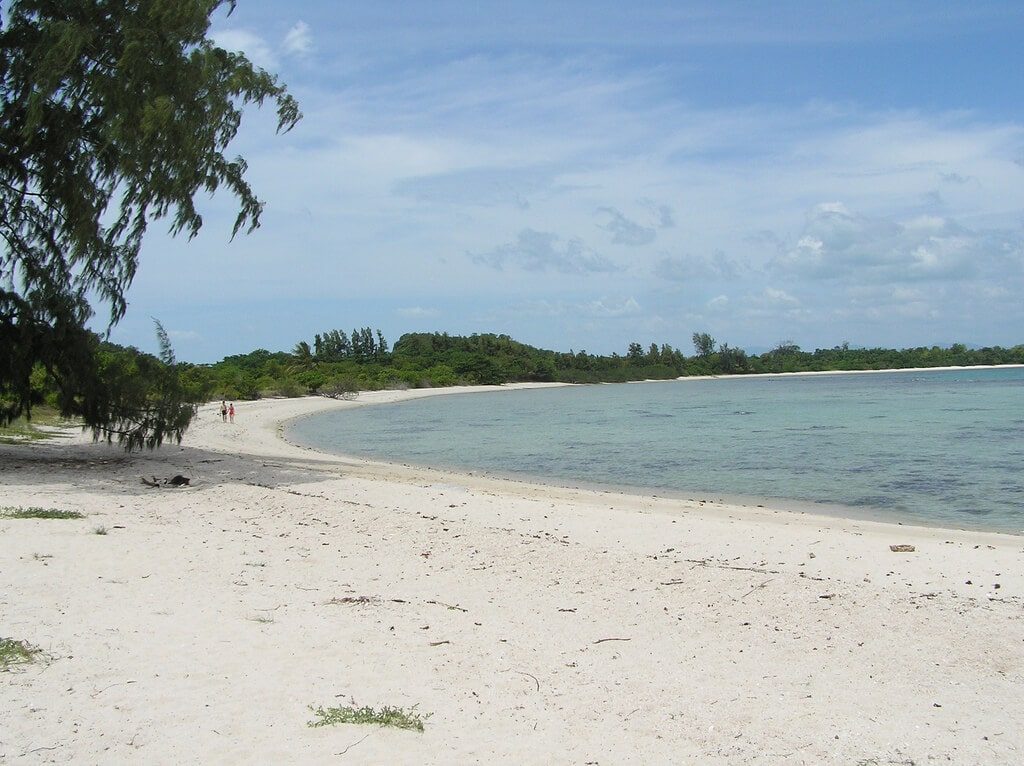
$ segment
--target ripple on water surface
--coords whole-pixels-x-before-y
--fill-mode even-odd
[[[702,492],[809,501],[873,509],[894,520],[1024,533],[1024,488],[1018,476],[1024,451],[1024,369],[1011,369],[821,376],[802,378],[749,378],[517,390],[437,397],[321,414],[292,423],[288,435],[301,443],[329,451],[506,475],[515,474],[552,482],[612,485],[649,491]]]

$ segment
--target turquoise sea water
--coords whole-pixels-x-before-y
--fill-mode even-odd
[[[327,413],[294,422],[288,438],[319,449],[407,463],[467,469],[503,476],[513,475],[566,484],[584,483],[658,493],[713,498],[729,496],[805,501],[843,506],[851,513],[900,521],[1024,533],[1024,368],[790,377],[760,377],[587,386],[453,395]]]

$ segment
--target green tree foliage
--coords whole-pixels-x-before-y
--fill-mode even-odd
[[[703,332],[695,332],[692,337],[692,340],[697,356],[706,358],[715,352],[716,341],[709,333]]]
[[[352,376],[340,375],[325,382],[320,388],[319,393],[330,398],[341,399],[352,399],[358,394],[359,388],[358,380]]]
[[[312,350],[309,344],[305,341],[300,341],[293,348],[292,354],[295,359],[295,365],[300,368],[307,368],[312,367],[314,363]]]
[[[226,188],[240,203],[232,234],[258,227],[262,206],[245,179],[246,162],[223,155],[240,125],[243,106],[271,99],[277,106],[279,131],[290,129],[300,117],[297,105],[272,75],[252,66],[244,56],[219,49],[207,39],[211,13],[223,6],[234,7],[230,0],[12,0],[0,22],[0,390],[0,422],[6,422],[31,407],[31,371],[41,365],[59,388],[62,413],[82,416],[97,436],[116,437],[129,447],[158,445],[166,435],[178,435],[187,424],[188,406],[137,410],[143,392],[120,378],[132,371],[158,388],[154,395],[165,398],[174,390],[149,366],[151,357],[138,356],[135,369],[117,354],[109,356],[86,327],[95,300],[109,308],[109,327],[124,315],[124,295],[135,274],[143,236],[151,219],[169,219],[171,232],[196,236],[203,222],[193,202],[197,193]]]
[[[331,395],[341,392],[389,387],[436,387],[460,384],[498,384],[517,381],[557,381],[579,383],[614,382],[648,379],[669,379],[682,376],[851,369],[888,369],[953,365],[1024,363],[1024,346],[970,350],[958,343],[949,348],[887,349],[851,349],[848,343],[829,349],[804,352],[790,340],[759,356],[747,354],[744,349],[713,341],[702,345],[711,353],[686,357],[670,344],[651,344],[645,352],[641,343],[630,343],[625,355],[602,356],[581,351],[554,352],[519,343],[506,335],[484,334],[457,337],[446,333],[412,333],[401,336],[386,356],[349,355],[333,361],[309,361],[309,344],[298,343],[291,354],[258,351],[203,368],[209,390],[238,398],[256,397],[268,392],[282,394],[299,389]],[[187,369],[191,385],[201,388],[197,369]],[[321,349],[329,342],[333,332],[319,335]],[[358,329],[354,334],[362,344],[368,333]],[[375,348],[386,347],[378,331]]]
[[[297,344],[293,353],[320,362],[337,362],[350,359],[361,361],[386,359],[388,352],[388,344],[380,330],[376,330],[376,334],[368,327],[353,329],[351,337],[344,331],[336,329],[315,334],[311,355],[304,353],[311,350],[309,344],[303,341]],[[300,355],[300,348],[304,350]]]
[[[104,341],[94,333],[83,333],[75,347],[78,358],[67,368],[78,371],[78,377],[70,381],[53,375],[39,365],[31,376],[33,404],[44,404],[63,411],[79,411],[96,439],[116,440],[130,450],[157,446],[167,437],[179,441],[195,412],[194,402],[207,400],[209,392],[203,367],[176,363],[168,338],[162,327],[157,322],[157,334],[161,350],[159,358]],[[64,374],[63,369],[56,369],[57,376]]]
[[[75,409],[82,414],[95,439],[116,440],[128,450],[157,447],[168,436],[179,443],[195,412],[195,402],[200,401],[181,378],[168,337],[158,322],[157,333],[161,351],[159,359],[136,351],[101,342],[91,355],[96,364],[95,373],[84,378],[79,389],[79,402],[73,407],[63,406],[63,410]]]
[[[718,366],[721,372],[725,374],[738,374],[747,372],[749,368],[749,364],[746,352],[742,349],[735,348],[731,348],[727,343],[723,343],[720,347],[718,353]]]
[[[393,348],[391,363],[413,380],[429,380],[430,376],[419,372],[439,365],[453,373],[460,382],[478,384],[500,384],[511,380],[546,381],[556,380],[557,358],[555,352],[540,350],[513,340],[507,335],[481,334],[464,337],[451,336],[446,333],[414,333],[403,335]]]

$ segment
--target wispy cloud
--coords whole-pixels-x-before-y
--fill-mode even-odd
[[[551,190],[556,174],[552,168],[516,167],[512,168],[489,166],[424,175],[401,179],[394,185],[393,190],[396,195],[410,197],[418,201],[454,205],[481,206],[508,205],[521,210],[529,209],[531,196]]]
[[[649,244],[655,240],[656,232],[655,228],[642,226],[624,215],[618,210],[612,207],[600,207],[597,212],[606,220],[598,225],[612,235],[611,242],[615,244],[634,246],[641,246]]]
[[[250,30],[239,28],[226,28],[212,31],[211,36],[216,45],[232,52],[243,52],[254,64],[265,69],[273,69],[277,67],[278,59],[273,49],[261,35]]]
[[[734,260],[730,259],[721,251],[715,251],[710,258],[692,255],[672,256],[662,258],[655,264],[653,272],[656,277],[672,282],[687,282],[697,280],[724,280],[735,279],[739,276],[740,270],[738,265]]]
[[[201,334],[199,332],[192,330],[167,330],[168,337],[177,341],[192,341],[201,338]]]
[[[417,306],[405,307],[399,308],[395,311],[399,316],[418,319],[439,317],[441,313],[437,308],[429,308]]]
[[[279,69],[282,56],[305,58],[311,55],[314,49],[312,31],[309,25],[300,20],[295,23],[284,36],[279,45],[270,43],[264,35],[249,28],[232,26],[216,27],[211,31],[211,38],[218,46],[230,51],[243,52],[253,63],[262,68],[272,71]]]
[[[506,265],[515,266],[530,271],[544,271],[551,270],[566,274],[581,274],[619,271],[620,267],[607,258],[585,247],[582,241],[575,238],[562,242],[559,236],[554,233],[525,229],[518,234],[515,242],[499,246],[489,251],[471,256],[473,262],[499,270],[504,269]]]
[[[310,25],[300,20],[293,25],[286,34],[282,44],[282,48],[286,54],[302,57],[309,56],[313,51],[314,47]]]
[[[907,219],[882,218],[853,213],[840,203],[825,203],[817,206],[812,212],[795,246],[785,249],[770,264],[774,271],[804,278],[834,280],[852,279],[861,282],[893,282],[974,278],[982,274],[1001,275],[1021,273],[1024,241],[1020,233],[1005,231],[975,231],[944,217],[921,215]]]
[[[581,313],[591,316],[618,317],[639,315],[642,311],[641,306],[635,298],[629,297],[622,300],[617,300],[600,299],[586,303],[582,308]]]
[[[764,289],[762,293],[763,300],[773,305],[780,306],[796,306],[800,305],[800,301],[784,290],[768,286]]]
[[[971,179],[958,173],[952,172],[940,173],[940,177],[943,182],[954,184],[963,184],[968,183]]]
[[[633,297],[613,298],[605,296],[597,299],[584,302],[536,300],[516,303],[510,309],[513,314],[540,317],[576,317],[592,319],[630,317],[642,314],[641,304]]]
[[[640,199],[640,204],[644,206],[654,218],[654,226],[660,229],[671,228],[675,226],[675,218],[674,213],[671,207],[665,204],[660,204],[650,199]]]

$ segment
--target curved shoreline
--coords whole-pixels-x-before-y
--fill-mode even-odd
[[[260,455],[270,458],[317,455],[320,462],[330,463],[375,480],[408,482],[433,481],[527,498],[550,496],[571,502],[612,502],[619,507],[673,515],[735,515],[752,522],[801,523],[849,528],[867,525],[904,534],[917,529],[929,536],[946,533],[965,534],[1019,541],[1020,536],[1014,533],[881,518],[869,511],[859,515],[856,508],[835,504],[783,499],[733,496],[727,501],[714,500],[728,493],[660,490],[656,494],[649,489],[617,486],[595,486],[583,481],[540,480],[536,477],[497,476],[485,471],[417,465],[369,458],[351,454],[330,452],[289,440],[284,432],[289,423],[325,412],[351,408],[399,403],[425,397],[560,387],[574,384],[550,383],[521,383],[502,386],[465,386],[434,389],[364,392],[355,400],[343,401],[312,397],[266,400],[245,404],[240,407],[239,424],[254,435],[248,442],[249,449],[258,445]],[[227,446],[205,432],[201,444],[222,450]],[[216,404],[206,405],[211,417],[215,416]],[[272,432],[273,440],[260,438]],[[686,498],[683,493],[701,497]]]
[[[552,383],[521,383],[502,386],[478,386],[369,392],[358,399],[340,403],[335,407],[317,407],[306,413],[285,416],[277,425],[279,439],[295,448],[331,456],[346,463],[360,465],[371,474],[387,477],[408,476],[444,476],[448,480],[492,488],[499,485],[514,493],[518,488],[532,495],[545,490],[552,492],[585,492],[601,495],[655,500],[670,507],[674,504],[687,509],[700,508],[745,509],[752,512],[782,513],[819,519],[840,519],[852,522],[868,522],[890,526],[993,534],[1022,537],[1024,530],[987,529],[982,525],[951,526],[940,520],[932,522],[880,508],[850,506],[839,502],[751,495],[741,493],[634,485],[603,484],[576,478],[553,476],[539,476],[489,469],[458,466],[441,466],[362,456],[340,450],[333,451],[289,439],[284,430],[294,422],[326,412],[357,407],[393,404],[445,394],[485,393],[569,386],[574,384]],[[635,381],[641,383],[672,383],[668,381]],[[760,376],[726,376],[731,378],[772,377]]]

